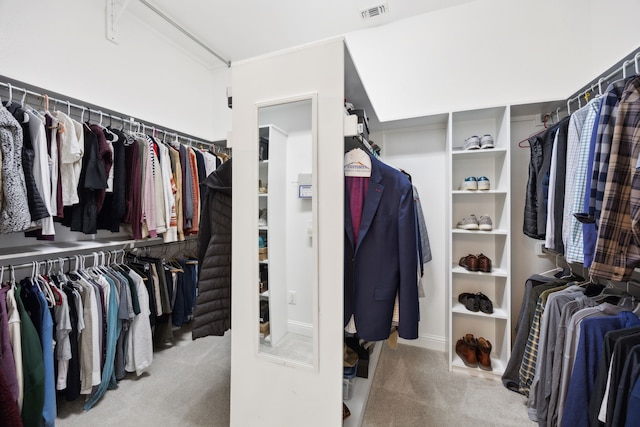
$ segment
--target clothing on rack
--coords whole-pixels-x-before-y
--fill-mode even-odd
[[[623,290],[587,282],[576,276],[557,278],[537,275],[531,277],[526,283],[520,315],[516,328],[517,333],[512,354],[502,378],[505,387],[528,396],[527,406],[530,418],[541,426],[577,426],[600,425],[597,420],[602,407],[614,411],[619,397],[615,391],[607,396],[605,389],[615,371],[614,390],[618,383],[620,367],[613,369],[611,358],[613,343],[607,344],[607,334],[617,330],[617,336],[630,336],[640,330],[640,320],[634,310],[637,304],[633,298]],[[628,403],[637,378],[632,376],[633,383],[627,382],[617,390],[624,396],[620,401],[617,414],[622,414],[612,425],[625,425]],[[525,334],[528,338],[525,346],[524,341]]]
[[[204,202],[202,208],[202,220],[198,237],[199,242],[198,261],[200,267],[198,273],[198,294],[196,299],[192,335],[193,339],[211,335],[222,336],[231,326],[231,252],[232,236],[231,232],[232,218],[232,160],[229,160],[208,176],[201,187]]]
[[[0,106],[1,152],[2,167],[0,177],[4,190],[1,194],[7,196],[4,217],[0,217],[0,233],[26,231],[26,237],[36,237],[41,240],[53,240],[55,234],[54,221],[60,222],[74,231],[92,234],[103,228],[118,233],[122,221],[130,225],[132,238],[139,239],[162,235],[165,242],[172,242],[198,232],[200,205],[199,185],[214,168],[229,157],[220,152],[214,153],[182,144],[162,139],[142,133],[102,126],[102,112],[98,124],[90,119],[83,123],[85,107],[79,122],[60,111],[39,111],[27,105],[10,101],[6,106]],[[177,215],[181,211],[185,214],[181,217],[183,234],[178,233]],[[181,194],[182,210],[175,207],[177,191]],[[138,144],[137,152],[128,153],[127,147]],[[180,152],[178,161],[171,153],[172,149]],[[183,187],[177,190],[177,174]]]
[[[640,201],[639,180],[635,178],[637,171],[634,166],[640,152],[640,135],[637,131],[640,124],[640,76],[634,76],[611,83],[603,95],[595,98],[564,120],[569,120],[567,140],[558,137],[555,145],[540,144],[541,136],[530,138],[531,152],[530,174],[527,188],[524,233],[532,238],[544,238],[547,248],[564,255],[568,262],[584,263],[589,269],[592,276],[617,281],[627,281],[640,259],[640,248],[633,237],[637,223],[635,219]],[[553,227],[542,231],[534,226],[533,219],[541,216],[541,209],[548,216],[554,215]],[[546,153],[550,149],[553,163],[548,171],[555,171],[555,177],[545,172]],[[544,141],[550,141],[549,132],[560,131],[557,126],[544,132]],[[557,239],[559,226],[562,232],[562,243]],[[546,203],[549,194],[553,195],[553,202]],[[555,185],[551,190],[544,185],[549,183]],[[558,204],[560,194],[565,198]],[[561,154],[566,149],[566,160]],[[556,216],[561,212],[561,220]]]
[[[20,413],[25,426],[55,425],[57,399],[75,400],[82,395],[88,396],[83,409],[88,410],[99,401],[108,389],[117,388],[117,381],[124,378],[127,371],[140,375],[152,365],[154,344],[164,344],[171,331],[171,317],[174,310],[183,314],[181,325],[190,321],[197,282],[197,261],[184,259],[169,261],[165,259],[130,255],[127,263],[106,263],[94,253],[94,267],[84,267],[85,257],[76,257],[76,268],[68,273],[63,272],[62,263],[58,272],[50,266],[46,274],[39,272],[40,264],[34,263],[32,275],[18,282],[2,283],[0,289],[0,369],[5,390],[11,394],[10,401]],[[177,292],[181,293],[183,299],[175,298]]]
[[[396,295],[398,299],[398,331],[400,338],[417,339],[419,314],[418,294],[419,260],[418,239],[418,225],[412,185],[404,174],[362,151],[370,161],[370,177],[360,173],[345,177],[345,251],[344,324],[348,331],[353,323],[360,337],[368,341],[376,341],[388,338],[391,330]],[[362,171],[364,162],[356,162],[357,154],[347,166]]]

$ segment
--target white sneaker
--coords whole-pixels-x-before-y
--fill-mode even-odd
[[[465,178],[460,187],[460,190],[477,190],[478,188],[478,183],[476,177],[471,176],[466,178]]]
[[[480,190],[489,190],[490,188],[490,180],[485,176],[481,176],[476,179],[477,185],[477,189]]]
[[[484,134],[480,140],[480,148],[482,149],[495,148],[494,141],[491,135],[487,134]]]
[[[466,230],[478,230],[479,228],[479,223],[475,215],[473,214],[472,214],[468,217],[464,218],[458,222],[457,227],[458,228]]]
[[[478,229],[480,230],[487,231],[491,231],[492,229],[492,222],[491,218],[487,215],[481,215],[479,220],[478,221]]]
[[[463,150],[471,150],[480,149],[481,147],[480,143],[481,141],[479,137],[474,135],[466,139],[464,144],[463,146]]]

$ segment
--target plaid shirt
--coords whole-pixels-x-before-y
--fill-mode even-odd
[[[542,291],[537,301],[536,307],[525,350],[519,373],[520,392],[528,397],[535,374],[538,353],[538,349],[540,338],[540,331],[541,321],[548,297],[552,293],[566,289],[569,285],[563,285]]]
[[[640,77],[635,77],[627,83],[621,97],[612,141],[610,161],[604,195],[594,261],[591,266],[591,274],[607,279],[622,281],[629,279],[635,266],[640,260],[640,240],[633,237],[632,222],[633,214],[636,234],[640,233],[638,222],[640,214],[640,174],[635,168],[640,150]]]
[[[594,130],[595,120],[597,114],[600,108],[600,98],[595,98],[587,104],[585,108],[587,111],[584,122],[582,132],[580,136],[577,163],[574,177],[567,176],[567,180],[574,181],[573,189],[572,206],[569,207],[571,213],[568,222],[569,228],[568,239],[564,242],[565,248],[565,257],[568,262],[575,262],[582,263],[584,259],[583,250],[583,238],[582,225],[576,218],[573,213],[583,212],[588,164],[589,150],[591,138]]]

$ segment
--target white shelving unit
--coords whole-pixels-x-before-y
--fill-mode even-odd
[[[352,413],[350,417],[344,420],[343,427],[361,427],[372,384],[374,379],[379,358],[384,342],[379,342],[375,344],[374,349],[370,355],[368,372],[369,372],[368,378],[364,378],[356,377],[352,398],[344,402]]]
[[[448,320],[449,370],[496,379],[500,378],[509,359],[511,346],[510,243],[511,216],[510,207],[510,109],[505,106],[501,107],[450,113],[448,126],[449,180],[450,190],[448,212],[449,224],[448,251],[450,259],[449,278],[449,316]],[[455,352],[456,342],[469,332],[476,337],[484,337],[492,343],[491,359],[492,372],[467,367]],[[458,300],[458,295],[464,292],[474,293],[481,292],[489,297],[493,304],[494,312],[490,314],[469,311]],[[459,265],[460,259],[470,254],[479,255],[481,252],[492,260],[492,272],[476,272],[468,271]],[[458,221],[472,214],[490,216],[493,224],[492,231],[464,230],[456,228]],[[462,148],[465,140],[472,135],[483,137],[485,133],[493,136],[495,148],[464,151]],[[459,190],[461,183],[469,176],[490,178],[490,190]]]
[[[287,331],[286,281],[285,242],[286,216],[284,212],[284,192],[286,178],[284,165],[286,157],[286,146],[287,134],[276,126],[266,125],[259,128],[259,137],[268,140],[269,154],[266,159],[258,161],[260,183],[256,183],[259,210],[267,209],[267,225],[258,225],[258,235],[266,242],[267,250],[267,258],[258,262],[267,268],[268,291],[259,294],[260,301],[267,301],[269,308],[269,334],[261,337],[261,343],[269,345],[276,343],[282,338]],[[259,192],[260,185],[267,188],[267,192]]]

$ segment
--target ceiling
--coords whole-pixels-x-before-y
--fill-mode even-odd
[[[179,2],[172,0],[145,0],[221,56],[231,62],[242,60],[275,51],[353,32],[468,2],[473,0],[240,0],[183,0]],[[188,50],[200,50],[202,54],[211,56],[210,66],[227,66],[183,34],[176,30],[140,1],[135,0],[127,8],[157,30]],[[362,19],[362,11],[384,4],[386,12],[366,19]]]

